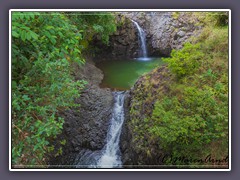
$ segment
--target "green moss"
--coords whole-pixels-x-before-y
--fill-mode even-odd
[[[180,12],[173,12],[172,15],[173,19],[178,19],[180,14]]]

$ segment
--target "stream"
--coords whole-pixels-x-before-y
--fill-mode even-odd
[[[125,91],[115,91],[114,93],[113,91],[114,101],[112,118],[110,119],[110,123],[107,135],[106,144],[102,150],[98,151],[91,151],[89,150],[84,152],[84,151],[79,154],[75,160],[75,164],[76,168],[121,168],[122,164],[121,159],[121,154],[119,144],[121,131],[124,120],[124,103]]]
[[[103,149],[94,151],[88,150],[84,150],[79,153],[75,160],[75,164],[76,168],[122,168],[121,154],[119,144],[122,126],[124,122],[124,105],[125,91],[131,88],[139,77],[145,73],[150,71],[163,63],[161,58],[152,58],[147,56],[147,52],[146,43],[145,33],[138,23],[132,20],[137,28],[139,36],[140,42],[141,53],[138,58],[133,59],[129,59],[115,60],[114,59],[98,63],[96,66],[103,71],[104,77],[99,87],[106,88],[104,87],[111,88],[114,99],[114,104],[112,110],[112,116],[109,120],[110,124],[107,132],[106,143]]]
[[[124,91],[121,91],[117,92],[113,92],[114,97],[115,101],[113,109],[113,117],[111,118],[110,125],[107,136],[107,143],[103,150],[103,153],[97,164],[99,167],[110,168],[117,168],[121,167],[122,164],[121,159],[121,154],[119,146],[120,135],[121,133],[122,125],[124,121],[124,101],[125,93]]]

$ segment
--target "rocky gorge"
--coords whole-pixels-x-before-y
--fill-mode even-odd
[[[95,67],[94,63],[89,60],[83,67],[75,66],[73,75],[76,80],[81,79],[87,80],[89,82],[79,98],[74,101],[81,106],[80,107],[67,110],[60,114],[60,116],[65,118],[65,124],[64,122],[63,133],[58,137],[61,139],[67,139],[66,144],[63,148],[62,155],[57,158],[53,158],[54,160],[49,164],[56,165],[73,165],[76,157],[80,152],[83,154],[90,151],[94,151],[102,149],[105,143],[105,141],[109,124],[109,118],[111,117],[113,101],[113,97],[111,93],[110,89],[102,89],[98,86],[102,79],[103,75],[101,71]]]
[[[138,57],[139,49],[138,32],[131,20],[136,21],[144,29],[146,36],[146,42],[149,56],[170,56],[172,49],[181,49],[184,43],[200,33],[202,27],[197,25],[197,20],[190,16],[192,14],[181,12],[177,13],[171,12],[121,12],[115,14],[118,25],[118,29],[110,38],[109,45],[103,45],[96,37],[91,43],[96,49],[94,57],[88,57],[85,65],[82,67],[75,66],[73,74],[76,80],[81,79],[88,81],[86,87],[79,98],[74,101],[81,106],[60,113],[60,116],[66,120],[63,128],[63,132],[58,139],[65,139],[67,143],[63,146],[61,155],[50,158],[50,165],[70,165],[75,167],[77,159],[95,152],[100,152],[106,143],[107,133],[111,117],[113,112],[112,107],[114,103],[114,97],[110,88],[100,88],[99,85],[104,77],[103,72],[95,66],[95,62],[113,59],[134,58]],[[165,66],[161,66],[148,74],[140,77],[133,87],[126,92],[124,100],[124,110],[125,118],[120,139],[120,147],[123,167],[127,168],[144,165],[159,165],[163,164],[159,160],[162,150],[155,139],[150,139],[147,133],[132,130],[145,124],[144,119],[147,115],[152,113],[151,109],[157,92],[161,91],[166,94],[168,90],[168,84],[171,80],[171,76]]]

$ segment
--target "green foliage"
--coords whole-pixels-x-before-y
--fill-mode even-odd
[[[112,15],[112,13],[106,12],[78,12],[80,13],[73,12],[70,12],[66,13],[70,20],[80,29],[82,29],[83,35],[84,40],[82,45],[86,47],[88,46],[88,45],[87,41],[91,41],[95,35],[98,39],[102,40],[103,43],[108,44],[109,40],[109,35],[110,35],[116,31],[116,23],[115,16]]]
[[[171,58],[164,58],[163,61],[168,63],[168,65],[172,72],[176,74],[178,77],[182,77],[184,76],[193,74],[199,67],[200,63],[199,64],[199,60],[203,58],[204,56],[203,52],[199,51],[201,47],[200,48],[200,44],[194,44],[186,43],[182,49],[180,50],[172,50],[171,54]]]
[[[192,153],[199,150],[200,147],[209,146],[211,142],[218,141],[222,141],[223,145],[227,146],[228,128],[228,98],[225,91],[221,92],[219,91],[224,85],[217,85],[221,88],[216,89],[205,85],[202,89],[196,87],[180,86],[182,93],[180,97],[179,96],[165,97],[162,100],[155,103],[151,121],[152,120],[156,125],[150,129],[150,132],[161,138],[161,144],[165,149],[167,151],[177,152],[178,155],[184,155],[188,154],[195,158],[199,157],[199,154]],[[209,149],[204,149],[201,153],[209,153]],[[220,102],[220,98],[222,98]]]
[[[174,12],[173,11],[172,16],[174,19],[178,19],[180,14],[180,12]]]
[[[170,58],[165,59],[171,71],[178,77],[178,81],[172,83],[169,94],[160,97],[154,105],[154,109],[151,118],[153,125],[149,130],[152,135],[160,138],[162,140],[159,143],[164,147],[166,151],[178,156],[189,156],[192,158],[203,158],[210,154],[216,158],[221,158],[228,153],[228,82],[227,78],[228,70],[228,28],[219,27],[223,24],[219,24],[218,27],[206,26],[202,33],[198,38],[195,44],[187,43],[181,50],[173,51]],[[182,164],[182,162],[177,162],[177,164]],[[213,17],[218,19],[216,16]]]
[[[87,18],[83,18],[82,24],[79,26],[73,22],[68,14],[56,12],[46,12],[42,13],[32,12],[13,12],[12,15],[12,163],[16,165],[22,164],[25,165],[41,165],[46,163],[45,153],[55,149],[49,145],[49,141],[57,136],[61,131],[64,122],[63,118],[58,117],[58,113],[70,107],[75,106],[74,99],[80,96],[80,90],[88,83],[82,80],[75,81],[71,74],[71,65],[73,62],[79,65],[84,64],[85,61],[82,55],[83,48],[82,42],[90,40],[85,36],[88,29],[93,29],[93,35],[101,32],[106,29],[100,27],[106,27],[108,22],[100,20],[94,23],[88,23]],[[102,39],[106,42],[108,33],[103,33]],[[62,146],[67,142],[61,141]],[[92,21],[94,21],[94,15],[92,15]],[[80,20],[83,16],[77,16]],[[57,154],[61,154],[61,149]]]
[[[196,12],[192,13],[192,17],[193,16],[199,21],[195,23],[199,26],[212,27],[224,27],[228,26],[228,22],[229,20],[228,16],[229,16],[228,12],[222,12],[218,11],[220,12]]]
[[[202,51],[206,54],[212,55],[211,59],[213,56],[217,56],[226,59],[228,58],[228,28],[227,26],[225,27],[214,27],[216,28],[208,27],[204,28],[201,34],[198,38],[197,41],[203,44]]]
[[[65,145],[66,144],[66,140],[65,139],[61,141],[60,142],[61,145]]]
[[[135,86],[131,103],[130,115],[132,120],[131,127],[138,126],[133,129],[134,137],[134,141],[139,147],[141,154],[149,154],[149,147],[156,147],[155,143],[157,142],[161,148],[157,149],[165,153],[170,154],[174,157],[185,157],[195,159],[203,159],[210,154],[212,158],[219,159],[225,158],[228,153],[228,95],[229,91],[228,86],[228,30],[226,13],[201,13],[202,19],[205,26],[201,34],[190,43],[186,43],[182,49],[178,50],[172,50],[171,57],[163,59],[167,64],[167,68],[159,68],[148,74],[142,77],[143,81],[138,87]],[[168,161],[164,163],[171,165],[190,165],[191,168],[204,164],[204,162],[197,161],[195,163],[178,160],[174,162]],[[152,111],[147,111],[149,106],[154,108]],[[164,73],[163,69],[167,69]],[[147,136],[147,140],[143,137]]]
[[[206,13],[206,15],[204,21],[206,24],[210,24],[216,26],[227,26],[228,24],[228,12],[210,12]]]

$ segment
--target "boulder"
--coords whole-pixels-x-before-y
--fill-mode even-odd
[[[59,147],[59,140],[64,139],[66,140],[66,144],[62,148],[62,154],[56,157],[54,155],[50,157],[49,164],[54,165],[72,165],[75,163],[75,159],[84,151],[93,152],[101,150],[104,147],[108,129],[109,123],[112,113],[112,106],[114,102],[113,96],[111,90],[106,88],[102,89],[98,85],[101,81],[103,77],[102,72],[91,63],[87,61],[86,65],[83,67],[74,66],[75,70],[74,73],[75,79],[86,79],[89,83],[86,87],[81,93],[81,96],[75,100],[75,103],[80,105],[80,107],[71,108],[60,113],[60,116],[64,118],[65,122],[63,128],[62,134],[60,134],[53,144]]]

